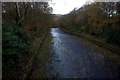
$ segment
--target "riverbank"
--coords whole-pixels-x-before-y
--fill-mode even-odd
[[[51,48],[50,43],[51,39],[50,41],[51,37],[49,36],[49,34],[50,36],[49,31],[44,38],[44,42],[43,40],[41,47],[40,46],[37,52],[34,57],[33,65],[31,67],[31,71],[30,69],[28,76],[27,74],[27,79],[31,79],[42,78],[47,78],[48,76],[48,74],[46,70],[48,68],[47,64],[50,60],[51,57],[53,57],[49,54],[50,50],[50,46]]]
[[[29,50],[33,53],[34,53],[31,58],[30,57],[29,64],[27,66],[26,70],[23,76],[23,80],[24,80],[28,77],[32,70],[33,64],[34,66],[34,61],[35,61],[37,54],[38,56],[39,51],[42,46],[45,39],[49,32],[50,31],[46,31],[46,33],[44,33],[41,37],[37,38],[34,40],[33,39],[32,48]]]

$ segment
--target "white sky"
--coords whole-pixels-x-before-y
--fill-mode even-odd
[[[73,9],[77,7],[78,8],[85,4],[86,0],[52,0],[51,4],[50,5],[53,9],[53,14],[66,14],[73,10]]]

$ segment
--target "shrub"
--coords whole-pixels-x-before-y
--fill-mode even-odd
[[[120,30],[118,29],[111,29],[107,32],[106,36],[105,40],[106,38],[106,42],[108,42],[114,44],[120,45],[120,39],[119,34],[120,36]]]
[[[3,58],[2,56],[3,66],[2,64],[3,68],[3,73],[4,75],[4,71],[10,70],[14,68],[18,68],[21,67],[20,64],[22,62],[22,58],[25,57],[30,54],[29,50],[28,50],[30,46],[30,38],[29,34],[20,27],[17,25],[13,23],[3,22],[2,25],[2,50],[3,48],[2,52],[3,50],[2,54]]]

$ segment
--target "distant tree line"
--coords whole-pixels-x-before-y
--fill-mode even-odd
[[[75,9],[68,14],[64,15],[58,20],[58,24],[60,27],[65,29],[71,32],[78,33],[78,34],[85,33],[93,35],[93,36],[105,39],[105,41],[110,43],[120,45],[120,2],[98,2],[100,3],[96,2],[98,3],[90,3],[85,5],[78,9]]]

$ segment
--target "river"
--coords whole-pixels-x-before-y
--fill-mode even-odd
[[[70,78],[117,78],[119,76],[116,72],[116,71],[112,69],[115,67],[111,67],[112,65],[106,58],[103,54],[104,53],[104,49],[88,41],[72,35],[66,33],[61,30],[62,29],[56,28],[51,28],[51,31],[50,31],[52,39],[52,47],[51,54],[55,55],[54,56],[52,59],[52,60],[49,65],[52,66],[53,66],[53,68],[49,70],[49,77],[53,77]]]

